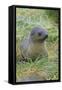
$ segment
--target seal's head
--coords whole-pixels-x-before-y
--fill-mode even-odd
[[[32,29],[30,36],[33,41],[38,42],[43,42],[48,36],[48,32],[44,29],[40,27],[36,27]]]

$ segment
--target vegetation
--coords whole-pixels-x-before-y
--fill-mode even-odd
[[[59,74],[58,70],[59,66],[58,68],[58,60],[59,62],[58,55],[58,31],[59,33],[58,26],[58,19],[59,15],[58,14],[58,10],[54,11],[56,10],[47,10],[41,9],[43,10],[38,9],[34,9],[30,10],[31,9],[25,9],[17,8],[16,11],[16,79],[19,80],[19,79],[21,80],[22,78],[30,76],[32,74],[37,74],[37,72],[40,78],[41,76],[40,80],[42,77],[42,73],[44,77],[45,75],[46,80],[58,80],[58,72]],[[40,26],[48,30],[48,35],[47,44],[48,54],[48,58],[45,58],[45,57],[41,59],[39,59],[37,58],[33,63],[32,59],[28,60],[28,62],[20,62],[20,45],[23,39],[26,38],[27,35],[29,34],[33,27],[35,27],[36,26]]]

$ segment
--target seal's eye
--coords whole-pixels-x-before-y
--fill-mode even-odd
[[[40,32],[37,34],[40,36],[43,34]]]

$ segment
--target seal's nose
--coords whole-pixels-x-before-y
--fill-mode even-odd
[[[46,39],[48,36],[48,34],[46,34],[45,37]]]
[[[48,36],[48,34],[46,34],[44,38],[44,41]]]
[[[39,37],[40,36],[44,36],[46,39],[48,37],[48,33],[42,32],[38,32]]]

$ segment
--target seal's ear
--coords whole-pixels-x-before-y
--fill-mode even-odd
[[[31,35],[32,37],[35,33],[33,30],[31,33]]]

